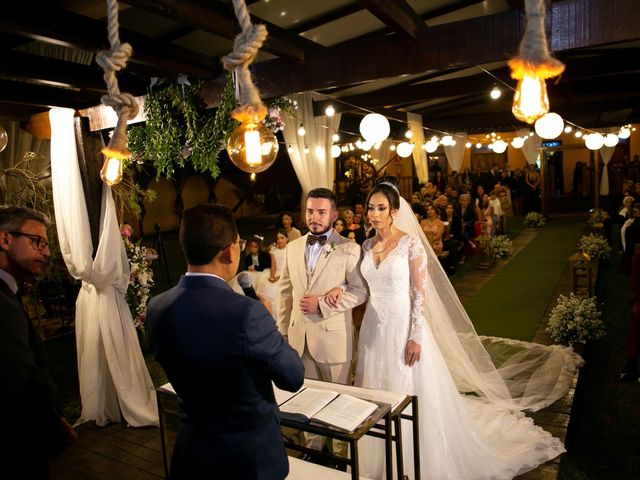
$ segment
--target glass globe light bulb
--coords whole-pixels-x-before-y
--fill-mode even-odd
[[[412,153],[413,149],[413,145],[407,142],[402,142],[397,146],[396,151],[399,157],[405,158],[409,157]]]
[[[549,111],[549,102],[547,93],[545,80],[530,73],[525,73],[523,77],[518,83],[512,106],[512,114],[519,120],[530,124]]]
[[[544,139],[554,139],[561,135],[564,128],[564,122],[561,116],[556,113],[550,112],[535,120],[535,130],[538,135],[539,136]]]
[[[630,137],[631,131],[628,127],[622,127],[619,132],[618,137],[621,139],[625,139]],[[1,140],[0,142],[0,146],[1,146]],[[0,152],[2,150],[0,147]]]
[[[276,137],[270,129],[260,122],[248,121],[241,124],[233,130],[227,142],[227,151],[231,160],[239,169],[248,173],[259,173],[270,167],[276,159],[279,147]]]

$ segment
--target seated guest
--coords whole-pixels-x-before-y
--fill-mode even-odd
[[[226,283],[235,275],[241,257],[240,240],[231,210],[221,205],[200,205],[185,211],[181,220],[179,240],[188,264],[187,272],[175,287],[151,299],[148,309],[147,324],[150,343],[158,360],[181,401],[182,416],[178,429],[169,478],[174,479],[284,479],[290,470],[279,424],[279,411],[274,399],[272,383],[284,390],[297,391],[303,383],[304,368],[298,355],[277,331],[275,321],[268,311],[269,305],[236,293]]]
[[[342,215],[345,221],[345,229],[349,231],[354,231],[360,228],[360,224],[355,223],[355,214],[350,210],[345,210]]]
[[[433,247],[435,242],[441,242],[444,231],[444,224],[438,217],[434,206],[429,204],[426,208],[426,217],[420,224],[420,225],[432,247]]]
[[[276,222],[275,226],[276,230],[279,229],[284,229],[287,233],[289,241],[292,241],[300,237],[301,237],[301,232],[296,226],[293,214],[289,212],[282,212],[279,216]]]
[[[426,216],[426,211],[423,205],[419,203],[412,203],[411,206],[413,212],[416,217],[417,221],[420,223]]]
[[[247,247],[249,252],[245,257],[246,270],[260,272],[270,268],[271,264],[270,256],[262,250],[262,239],[255,235],[248,243]]]
[[[464,244],[464,238],[462,232],[462,222],[460,216],[456,213],[455,208],[453,203],[448,203],[445,209],[445,214],[441,219],[445,227],[443,235],[443,247],[445,251],[451,252],[452,260],[457,262],[462,252]]]
[[[346,235],[345,224],[345,222],[343,218],[339,217],[334,223],[333,227],[336,232],[337,233],[344,236],[343,233],[344,231]]]

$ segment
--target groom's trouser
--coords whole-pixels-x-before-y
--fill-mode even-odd
[[[305,340],[305,347],[301,358],[305,369],[305,377],[307,378],[343,384],[349,384],[351,362],[339,363],[324,363],[318,362],[313,358],[308,349],[307,344]],[[318,435],[305,433],[306,445],[317,450],[322,450],[323,437]],[[329,446],[332,448],[334,454],[344,457],[348,455],[348,446],[346,442],[334,440]]]

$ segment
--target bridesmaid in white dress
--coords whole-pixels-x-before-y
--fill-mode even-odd
[[[535,384],[537,394],[534,400],[521,391],[519,399],[509,391],[500,371],[495,369],[472,326],[462,333],[444,324],[443,318],[451,319],[455,314],[448,311],[458,308],[448,297],[441,303],[444,290],[434,290],[432,274],[426,264],[433,262],[440,268],[423,235],[409,207],[392,184],[382,183],[373,188],[366,203],[369,218],[378,234],[364,243],[361,271],[369,286],[370,296],[360,333],[356,378],[356,385],[418,395],[419,400],[421,479],[435,480],[510,479],[556,457],[564,451],[562,442],[537,426],[519,410],[526,408],[540,408],[558,399],[569,384],[560,372],[549,387]],[[525,358],[516,356],[515,367],[531,363],[533,356],[540,353],[551,373],[574,369],[582,360],[569,350],[511,341],[514,347],[521,348]],[[366,437],[359,442],[361,475],[375,479],[384,478],[382,441]],[[409,425],[402,429],[406,472],[411,472],[413,456]],[[474,345],[475,353],[469,353],[455,345],[465,343]],[[489,360],[481,366],[474,355],[479,353]],[[403,220],[398,221],[402,203]],[[477,366],[483,371],[471,372]]]
[[[258,292],[270,299],[272,306],[272,311],[276,312],[278,307],[278,301],[277,294],[280,275],[285,256],[285,251],[289,240],[287,231],[283,229],[277,229],[275,241],[269,252],[271,256],[271,265],[270,269],[265,269],[262,274],[258,287]]]

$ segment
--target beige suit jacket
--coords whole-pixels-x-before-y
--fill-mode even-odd
[[[313,273],[308,281],[305,255],[307,234],[288,244],[279,284],[279,306],[277,314],[277,325],[281,334],[288,336],[289,344],[302,356],[306,340],[310,354],[319,363],[345,363],[351,361],[353,350],[352,308],[365,302],[368,297],[368,292],[360,272],[361,250],[359,245],[341,236],[334,230],[321,253]],[[298,303],[305,294],[324,295],[334,288],[342,285],[344,291],[342,305],[332,310],[321,297],[319,304],[320,314],[303,315]]]

